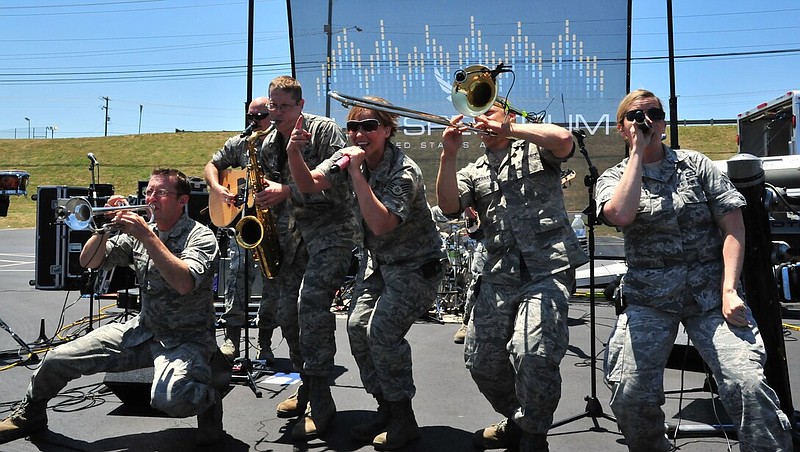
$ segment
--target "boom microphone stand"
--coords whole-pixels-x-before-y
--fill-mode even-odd
[[[608,431],[601,428],[597,420],[599,418],[604,418],[616,423],[616,419],[612,416],[605,413],[597,397],[596,390],[597,383],[596,374],[596,347],[595,343],[596,329],[594,284],[595,280],[594,270],[595,254],[595,243],[594,226],[599,223],[597,219],[594,195],[594,188],[599,176],[597,169],[592,163],[584,144],[585,133],[580,129],[571,131],[577,140],[579,148],[587,163],[589,170],[589,174],[585,176],[584,183],[587,188],[589,201],[588,206],[583,212],[588,216],[587,230],[589,257],[590,303],[590,377],[591,393],[583,399],[587,402],[584,413],[553,423],[551,429],[588,417],[592,419],[594,426],[593,431]]]

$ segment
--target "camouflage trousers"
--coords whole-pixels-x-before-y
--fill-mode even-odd
[[[465,360],[472,377],[481,392],[497,412],[515,421],[526,433],[545,434],[549,429],[561,395],[561,376],[559,366],[566,352],[569,340],[568,322],[568,300],[574,280],[574,270],[567,270],[538,281],[529,281],[516,286],[497,285],[483,280],[470,319],[465,340]]]
[[[361,272],[355,286],[348,316],[348,334],[351,350],[359,369],[362,382],[367,392],[374,395],[382,395],[388,402],[414,398],[415,388],[413,380],[411,348],[405,337],[414,322],[427,312],[433,304],[443,275],[441,271],[426,278],[418,268],[385,266],[364,279]]]
[[[160,342],[151,339],[134,347],[123,347],[123,337],[129,330],[128,324],[110,323],[94,330],[86,335],[58,346],[49,352],[37,370],[33,373],[26,395],[26,400],[42,402],[52,399],[71,381],[83,375],[91,375],[101,372],[120,372],[149,367],[154,367],[154,379],[150,389],[151,405],[173,417],[187,417],[201,413],[214,404],[216,391],[209,385],[213,373],[209,364],[214,348],[191,342],[186,342],[171,348],[163,347]]]
[[[289,348],[290,358],[296,370],[310,376],[328,376],[333,369],[336,349],[335,338],[335,316],[331,311],[333,297],[345,278],[352,255],[352,247],[335,246],[324,249],[310,255],[303,249],[293,261],[283,266],[278,277],[273,282],[278,295],[277,315],[282,332]]]
[[[480,289],[481,276],[487,258],[485,244],[481,241],[477,241],[471,257],[471,279],[467,286],[465,297],[465,302],[463,318],[463,324],[467,326],[478,293]]]
[[[631,451],[667,451],[672,449],[665,435],[665,415],[661,407],[665,402],[663,384],[664,370],[681,322],[692,343],[714,376],[721,401],[737,429],[741,451],[792,451],[789,419],[780,409],[776,394],[767,384],[763,369],[766,358],[764,346],[757,327],[735,327],[726,322],[719,307],[702,313],[697,303],[692,303],[680,314],[673,314],[649,307],[629,305],[619,317],[609,340],[605,360],[606,379],[612,386],[611,406],[621,430]],[[753,326],[755,322],[748,310],[748,318]]]
[[[254,260],[251,252],[240,247],[232,237],[228,243],[229,271],[226,278],[224,302],[225,310],[220,317],[228,327],[243,327],[247,323],[248,309],[248,304],[245,300],[246,296],[246,289],[252,288],[257,277],[263,281],[263,289],[256,322],[259,329],[273,330],[278,326],[277,317],[277,306],[274,288],[272,282],[263,277],[260,267]],[[250,289],[249,294],[254,295]]]

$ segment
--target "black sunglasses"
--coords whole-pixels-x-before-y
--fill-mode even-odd
[[[625,117],[628,121],[644,122],[645,118],[645,115],[653,121],[657,121],[665,119],[665,112],[661,108],[653,107],[645,111],[641,110],[633,110],[626,112]]]
[[[259,113],[249,113],[246,115],[248,120],[253,120],[260,121],[267,118],[270,114],[266,112],[261,112]]]
[[[366,132],[371,132],[377,130],[381,123],[376,119],[366,119],[361,121],[353,120],[347,121],[346,127],[347,131],[355,133],[360,129]]]

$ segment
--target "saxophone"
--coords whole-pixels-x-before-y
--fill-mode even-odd
[[[249,159],[247,168],[248,178],[250,184],[247,202],[247,215],[240,219],[235,226],[237,243],[243,248],[251,250],[254,259],[259,265],[263,275],[270,280],[277,276],[283,257],[279,239],[279,234],[275,221],[268,208],[258,208],[253,199],[253,195],[263,190],[266,182],[263,172],[257,160],[256,152],[257,148],[256,144],[260,138],[271,132],[272,127],[266,130],[253,132],[247,139]]]

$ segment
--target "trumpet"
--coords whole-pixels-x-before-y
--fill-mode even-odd
[[[451,99],[454,107],[461,115],[473,117],[486,113],[498,100],[497,95],[496,77],[501,73],[508,72],[513,72],[510,67],[501,62],[494,70],[482,65],[475,65],[456,71],[451,91]],[[393,105],[386,104],[359,97],[342,94],[332,90],[327,96],[342,103],[343,107],[351,107],[356,106],[438,124],[449,127],[453,125],[448,117]],[[506,112],[512,112],[530,122],[542,122],[541,116],[529,114],[512,106],[506,101],[499,100]],[[478,128],[472,123],[464,123],[466,129],[481,135],[494,135],[494,133]]]
[[[56,211],[56,220],[65,224],[72,230],[89,230],[93,232],[97,232],[104,231],[108,232],[116,229],[114,225],[109,223],[98,228],[95,224],[94,217],[122,211],[129,211],[138,213],[144,215],[149,223],[154,222],[154,206],[150,205],[130,205],[107,207],[93,207],[90,201],[85,197],[72,197],[63,202],[59,201],[59,205]]]

